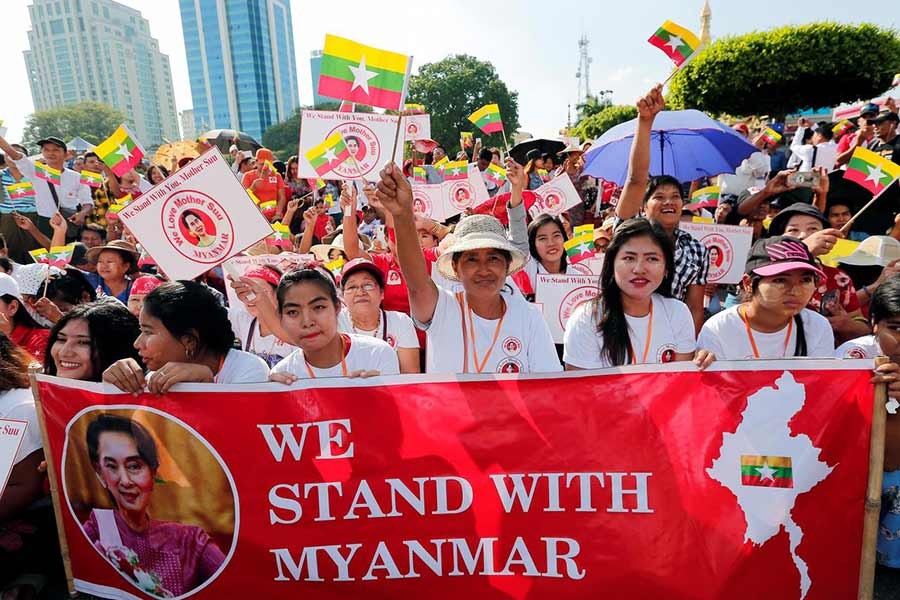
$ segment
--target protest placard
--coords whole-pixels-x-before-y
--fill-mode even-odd
[[[532,218],[544,213],[556,216],[580,203],[581,199],[567,174],[564,173],[534,190],[536,196],[535,201],[529,209],[529,213]]]
[[[25,430],[28,424],[26,421],[7,419],[0,419],[0,497],[2,497],[10,476],[15,460],[17,454],[24,438]]]
[[[233,174],[228,164],[216,148],[211,148],[118,212],[119,217],[170,279],[192,279],[244,250],[272,233],[273,229]]]
[[[277,254],[263,254],[251,256],[243,255],[234,256],[225,263],[225,269],[229,275],[241,276],[249,270],[258,266],[267,266],[275,268],[279,273],[283,274],[300,266],[316,261],[315,255],[309,254],[299,254],[291,252],[282,252]],[[225,288],[229,306],[237,306],[241,304],[233,288],[229,285]]]
[[[403,163],[403,145],[399,144],[392,159],[391,154],[397,129],[397,116],[381,114],[302,110],[301,117],[298,176],[302,178],[323,178],[327,180],[345,180],[361,178],[371,181],[377,181],[379,170],[388,162],[392,161],[399,165]],[[341,163],[332,170],[323,174],[318,173],[306,157],[307,151],[321,144],[336,132],[340,134],[350,153],[351,159]]]
[[[591,597],[599,590],[608,598],[689,598],[696,600],[779,598],[855,598],[858,580],[873,401],[870,361],[790,360],[715,364],[702,373],[689,363],[628,367],[592,373],[395,378],[304,380],[289,388],[277,384],[183,385],[165,396],[112,394],[110,386],[41,376],[39,388],[47,429],[47,458],[55,467],[76,589],[103,597],[282,598],[443,598],[561,600]],[[118,486],[109,486],[90,459],[88,428],[100,434],[123,423],[140,438],[143,453],[153,448],[160,464],[127,499],[131,516],[152,515],[147,532],[137,536],[118,513]],[[181,539],[179,560],[168,559],[167,547]],[[526,352],[520,345],[510,344],[503,351]]]
[[[410,141],[426,139],[430,139],[431,135],[430,118],[430,114],[418,114],[414,115],[407,115],[403,117],[402,128],[405,133],[405,140]]]
[[[708,282],[719,284],[735,284],[740,282],[743,275],[746,261],[752,242],[752,228],[748,227],[717,224],[689,222],[681,222],[678,227],[689,233],[709,250],[710,265],[708,275]]]
[[[544,318],[550,330],[554,342],[559,344],[563,342],[566,324],[570,316],[577,306],[596,297],[598,293],[599,275],[583,275],[538,273],[535,285],[535,302],[542,304]]]
[[[476,165],[470,164],[467,171],[467,176],[457,179],[448,179],[439,184],[413,184],[413,210],[417,215],[424,216],[439,222],[448,219],[461,213],[465,210],[488,200],[490,197],[481,174]]]

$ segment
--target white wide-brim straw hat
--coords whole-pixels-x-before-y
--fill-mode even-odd
[[[330,243],[326,243],[313,245],[310,249],[310,253],[314,254],[319,261],[329,262],[328,255],[331,250],[339,250],[345,253],[345,245],[343,233],[339,233],[332,239]],[[358,234],[359,240],[358,242],[360,251],[368,251],[371,247],[371,242],[365,235]]]
[[[857,266],[886,266],[894,260],[900,258],[900,242],[889,236],[870,236],[861,242],[857,248],[849,255],[838,259],[840,263]]]
[[[450,246],[443,250],[436,262],[436,266],[441,275],[452,281],[460,281],[453,268],[452,258],[455,253],[488,248],[502,250],[509,252],[512,258],[507,271],[508,276],[522,269],[526,261],[526,256],[507,239],[506,231],[498,219],[491,215],[469,215],[460,220],[454,231],[455,238]]]

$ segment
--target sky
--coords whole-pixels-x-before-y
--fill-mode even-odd
[[[493,63],[500,78],[519,95],[519,118],[521,129],[539,137],[554,137],[567,123],[567,107],[571,105],[573,118],[577,96],[578,40],[583,33],[589,37],[591,59],[590,82],[592,91],[611,90],[614,103],[629,104],[668,74],[671,64],[663,53],[645,41],[666,18],[699,34],[702,0],[641,0],[632,3],[619,0],[495,0],[489,4],[460,0],[443,0],[439,2],[400,2],[392,0],[343,0],[334,3],[317,0],[291,0],[301,104],[312,103],[312,86],[309,65],[310,51],[321,48],[326,32],[344,36],[366,44],[414,56],[414,66],[439,60],[451,54],[466,53]],[[813,2],[710,0],[712,38],[823,20],[850,23],[863,22],[857,5],[841,0],[820,0]],[[0,95],[0,118],[9,129],[9,140],[18,140],[33,105],[22,52],[26,50],[30,0],[3,0],[3,32],[0,47],[7,90]],[[138,9],[149,22],[151,32],[170,59],[177,110],[181,111],[192,107],[178,0],[119,0],[124,4]],[[900,12],[883,9],[869,13],[879,26],[899,29]],[[789,57],[785,57],[785,69],[790,67]]]

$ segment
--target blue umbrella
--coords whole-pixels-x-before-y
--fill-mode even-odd
[[[650,175],[670,175],[683,182],[691,181],[700,177],[734,172],[741,162],[758,150],[741,135],[730,127],[709,117],[699,110],[662,111],[655,118],[651,135]],[[585,156],[584,174],[602,178],[623,186],[627,176],[629,156],[637,124],[637,118],[614,127],[595,140]]]

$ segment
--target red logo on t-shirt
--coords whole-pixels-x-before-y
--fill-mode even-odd
[[[512,358],[507,358],[498,363],[497,373],[520,373],[522,370],[522,363]]]
[[[385,341],[393,348],[395,349],[397,346],[397,341],[396,337],[392,334],[388,334]]]
[[[675,361],[675,349],[674,345],[670,344],[666,344],[660,348],[657,359],[659,363],[669,363]]]
[[[865,351],[861,348],[857,347],[853,347],[853,348],[849,350],[847,354],[848,358],[861,359],[868,358]]]
[[[399,272],[394,270],[388,271],[387,284],[390,285],[401,285],[401,276]]]
[[[504,340],[502,346],[506,354],[511,356],[515,356],[519,354],[522,348],[522,344],[520,340],[516,337],[510,336]]]

